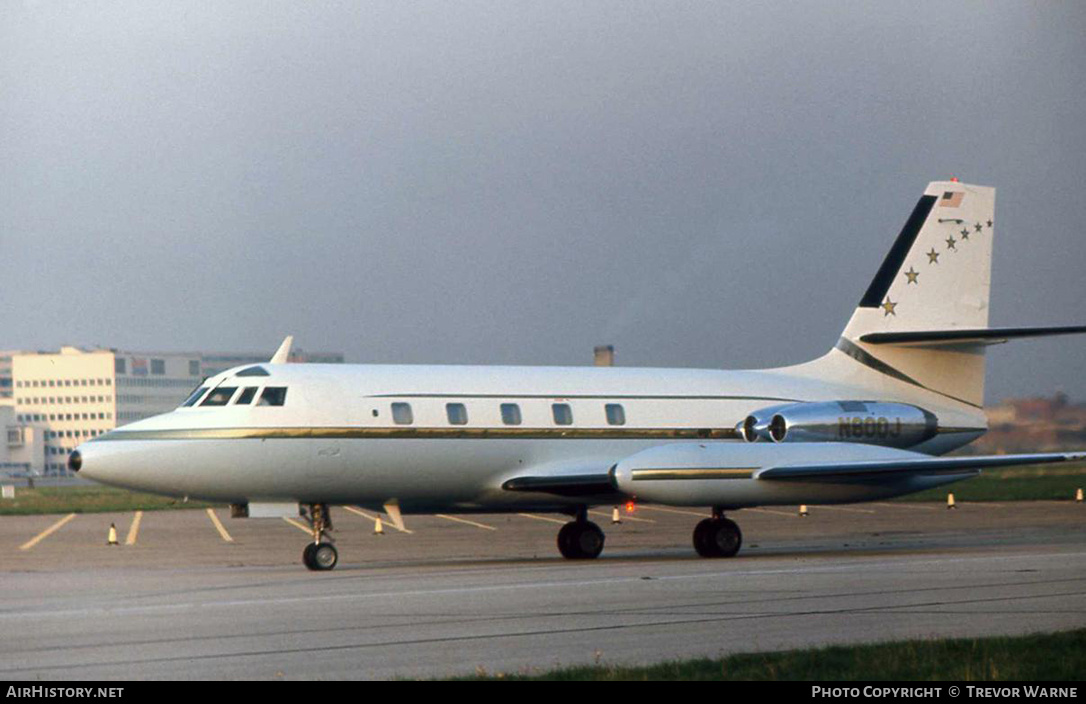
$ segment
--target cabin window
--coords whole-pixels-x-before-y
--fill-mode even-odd
[[[573,422],[571,407],[567,404],[552,404],[552,410],[554,421],[556,425],[571,425]]]
[[[626,422],[624,410],[623,406],[619,404],[606,404],[605,409],[607,421],[609,425],[625,425]]]
[[[465,425],[468,421],[467,411],[465,405],[461,403],[447,403],[446,408],[448,422],[453,425]]]
[[[393,419],[396,424],[407,425],[413,423],[413,412],[409,403],[392,403],[391,408]]]
[[[238,387],[220,387],[213,390],[200,405],[203,406],[225,406],[229,401],[236,391]]]
[[[207,387],[199,387],[186,399],[182,405],[182,407],[189,407],[195,405],[196,403],[203,395],[207,391]]]
[[[284,406],[287,391],[287,387],[265,387],[257,404],[259,406]]]
[[[522,421],[521,412],[518,404],[509,403],[500,405],[502,420],[505,425],[520,425]]]
[[[235,402],[235,405],[247,405],[251,403],[257,391],[257,387],[245,387]]]

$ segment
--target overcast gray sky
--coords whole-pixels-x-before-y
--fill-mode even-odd
[[[927,181],[952,177],[998,188],[992,325],[1085,324],[1086,196],[1086,3],[436,2],[1,2],[0,28],[0,348],[53,348],[67,344],[162,350],[273,350],[288,332],[303,349],[343,351],[354,362],[589,364],[594,344],[614,343],[621,365],[753,368],[803,361],[831,348]],[[991,354],[988,400],[1060,390],[1086,400],[1086,339],[1081,337],[1003,345]]]

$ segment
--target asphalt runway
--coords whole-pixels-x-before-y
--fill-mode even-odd
[[[554,542],[561,517],[524,515],[406,517],[409,534],[385,524],[386,535],[373,536],[372,513],[333,508],[341,564],[330,573],[310,573],[301,566],[302,529],[281,519],[229,519],[226,511],[195,510],[66,516],[0,517],[0,679],[345,679],[442,676],[475,672],[515,672],[586,663],[649,663],[673,658],[917,637],[1012,634],[1086,627],[1086,505],[1064,502],[964,505],[952,512],[937,504],[894,503],[812,508],[805,519],[789,508],[731,513],[744,530],[744,551],[734,560],[697,559],[690,544],[691,528],[707,511],[642,507],[612,527],[608,509],[592,516],[608,534],[604,556],[593,562],[569,562],[558,557]],[[110,523],[116,524],[120,546],[105,545]]]

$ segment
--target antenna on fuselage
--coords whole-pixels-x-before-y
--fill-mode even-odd
[[[287,363],[290,353],[293,341],[293,335],[288,335],[268,362],[272,364],[282,364]]]

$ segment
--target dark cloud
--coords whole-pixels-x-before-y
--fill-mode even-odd
[[[969,3],[847,6],[729,3],[27,3],[0,4],[0,347],[46,348],[68,343],[160,349],[273,349],[288,331],[306,348],[342,350],[354,362],[589,363],[594,343],[615,343],[622,365],[767,367],[801,361],[830,348],[926,182],[951,176],[999,188],[992,324],[1082,323],[1086,174],[1086,8],[1076,4]],[[1061,389],[1086,399],[1081,339],[1008,345],[992,352],[989,398]]]

